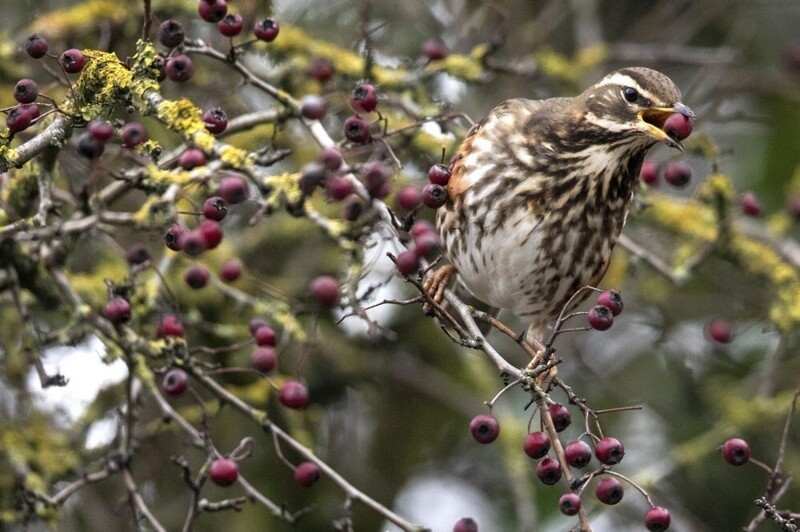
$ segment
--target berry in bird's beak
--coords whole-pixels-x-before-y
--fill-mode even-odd
[[[639,112],[639,117],[641,121],[647,124],[649,133],[658,139],[664,141],[669,145],[683,151],[680,141],[686,138],[691,134],[695,117],[695,113],[689,108],[682,103],[678,103],[672,108],[650,108]]]

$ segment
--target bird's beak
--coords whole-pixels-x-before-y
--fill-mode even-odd
[[[673,108],[661,107],[651,108],[639,111],[638,116],[640,123],[640,127],[643,131],[661,141],[663,141],[670,146],[683,151],[683,147],[679,141],[673,138],[666,133],[663,128],[666,121],[669,117],[676,113],[681,114],[693,121],[697,115],[687,106],[679,102],[675,104]]]

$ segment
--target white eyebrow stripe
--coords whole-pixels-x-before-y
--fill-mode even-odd
[[[598,86],[613,85],[618,85],[622,87],[633,87],[643,96],[651,101],[655,101],[657,100],[653,94],[639,85],[639,83],[629,76],[617,72],[610,76],[601,80],[598,84]]]

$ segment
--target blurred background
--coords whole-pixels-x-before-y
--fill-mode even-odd
[[[618,249],[603,286],[621,291],[626,308],[609,331],[568,334],[558,340],[559,374],[594,410],[640,405],[641,409],[602,415],[602,430],[625,443],[625,460],[615,469],[645,487],[658,505],[670,508],[674,531],[741,530],[758,512],[752,501],[763,493],[768,477],[754,465],[732,468],[716,450],[730,436],[746,438],[758,459],[774,465],[791,399],[800,379],[795,301],[786,299],[797,287],[798,194],[800,189],[800,6],[796,0],[581,0],[273,1],[230,0],[230,7],[249,21],[270,13],[286,28],[300,28],[313,43],[257,48],[243,58],[254,71],[296,97],[321,91],[329,103],[325,126],[336,140],[348,111],[346,96],[359,78],[341,64],[325,86],[304,76],[309,62],[325,46],[360,53],[368,34],[375,64],[409,73],[401,83],[378,85],[391,130],[406,104],[421,117],[462,112],[476,122],[504,98],[573,95],[618,67],[640,65],[661,70],[676,82],[699,119],[684,155],[659,145],[649,157],[662,166],[681,159],[693,168],[693,182],[682,190],[662,182],[642,189],[624,234],[682,276],[671,280],[625,249]],[[308,343],[282,341],[281,371],[308,381],[313,403],[305,413],[288,412],[252,389],[254,378],[235,374],[220,380],[256,403],[357,487],[410,520],[446,532],[462,516],[472,516],[487,531],[568,530],[578,522],[559,513],[557,501],[566,486],[545,487],[534,475],[535,462],[521,452],[531,413],[527,395],[518,390],[502,396],[493,409],[503,429],[493,445],[479,445],[469,436],[468,423],[504,385],[483,353],[456,346],[418,306],[381,306],[369,315],[393,333],[372,337],[357,316],[336,324],[343,313],[317,316],[298,305],[298,316],[311,335]],[[101,363],[106,348],[89,335],[73,347],[48,348],[44,361],[71,379],[67,388],[41,390],[28,365],[19,315],[0,292],[0,458],[0,464],[25,461],[10,450],[27,449],[30,466],[55,489],[101,462],[114,446],[125,365]],[[1,0],[0,105],[12,105],[12,88],[20,77],[33,77],[45,88],[53,74],[21,52],[20,44],[33,32],[49,37],[52,52],[72,47],[113,50],[122,58],[132,55],[141,30],[142,2]],[[258,291],[264,282],[302,302],[308,281],[318,274],[339,274],[347,263],[336,243],[307,221],[280,212],[248,228],[254,208],[227,219],[225,253],[241,257],[252,276],[240,288]],[[256,450],[240,469],[264,494],[293,511],[309,509],[295,530],[326,530],[343,514],[344,494],[327,478],[310,489],[296,487],[290,470],[276,458],[273,442],[231,408],[208,403],[210,433],[219,449],[232,449],[245,435],[256,437]],[[196,468],[204,460],[180,432],[158,422],[156,408],[145,403],[134,472],[143,495],[165,527],[176,530],[183,522],[190,494],[169,456],[185,455]],[[187,97],[202,107],[222,105],[231,117],[275,105],[271,99],[202,56],[189,84],[163,83],[165,98]],[[53,522],[58,530],[134,530],[122,483],[112,479],[81,489]],[[189,293],[173,278],[188,324],[188,344],[215,347],[235,342],[210,324],[224,324],[240,334],[251,316],[213,291]],[[71,271],[99,281],[98,298],[105,295],[100,266],[122,263],[122,250],[139,241],[156,257],[165,252],[158,232],[118,231],[116,248],[97,238],[77,241],[69,264]],[[709,240],[693,228],[715,226],[692,218],[708,175],[719,172],[733,186],[725,214],[739,245],[720,245],[695,266],[691,261]],[[251,150],[266,145],[294,150],[274,171],[296,171],[316,156],[317,149],[296,123],[266,124],[225,140]],[[641,529],[647,501],[630,487],[622,503],[609,508],[594,500],[592,485],[582,498],[596,531]],[[370,300],[414,297],[414,290],[393,275],[382,241],[364,239],[369,274],[360,287],[379,286]],[[247,504],[241,513],[202,514],[195,530],[290,530],[261,507]],[[188,34],[226,50],[227,42],[197,16],[195,0],[152,0],[155,16],[182,20]],[[393,184],[425,184],[427,168],[439,160],[439,151],[400,137],[395,148],[404,168],[393,176]],[[421,57],[420,45],[434,36],[444,41],[451,54],[475,58],[477,50],[489,50],[475,70],[432,71]],[[59,170],[66,183],[86,177],[88,165],[68,146],[59,157]],[[433,137],[451,151],[469,128],[464,119],[433,127]],[[352,508],[354,530],[395,530],[358,502]],[[0,465],[0,512],[14,510],[18,478]],[[789,476],[800,471],[800,427],[790,429],[784,467]],[[713,317],[730,321],[734,339],[726,345],[709,340],[703,330]],[[513,342],[494,331],[489,340],[517,366],[528,362]],[[216,364],[247,365],[249,347],[212,357]],[[764,207],[760,216],[744,216],[739,199],[751,190]],[[145,117],[151,135],[168,148],[181,141]],[[800,489],[792,485],[778,506],[800,512]],[[578,408],[572,407],[573,423],[561,436],[565,443],[583,432]],[[64,318],[33,301],[34,318],[50,324]],[[740,251],[754,242],[774,251],[777,260],[759,253]],[[230,492],[210,485],[202,492],[211,500],[232,496]],[[652,205],[690,206],[662,217]],[[319,201],[322,212],[334,218],[342,207]],[[192,397],[173,402],[184,413],[195,408]],[[500,317],[516,331],[525,327],[509,314]],[[217,267],[227,256],[219,254],[202,259]],[[789,280],[781,284],[773,273],[780,269]],[[758,530],[778,529],[766,522]]]

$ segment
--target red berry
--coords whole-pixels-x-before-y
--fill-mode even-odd
[[[220,277],[226,281],[231,282],[236,281],[242,274],[242,261],[238,258],[232,258],[225,262],[220,269]]]
[[[144,126],[138,122],[128,122],[120,129],[120,137],[123,147],[129,148],[133,148],[145,142],[148,138],[147,132]]]
[[[44,38],[34,34],[28,37],[25,42],[24,47],[27,54],[34,59],[38,59],[45,56],[48,50],[48,42]]]
[[[585,442],[581,440],[573,440],[567,444],[564,450],[567,463],[572,467],[578,468],[582,468],[589,464],[591,460],[592,452],[591,447]]]
[[[194,68],[192,60],[187,56],[182,54],[178,54],[167,59],[165,70],[167,77],[174,82],[183,82],[187,81],[192,77]]]
[[[189,267],[184,274],[184,280],[192,289],[200,289],[206,286],[210,278],[210,274],[207,268],[199,264]]]
[[[321,164],[315,163],[309,163],[303,167],[303,170],[299,182],[300,191],[306,196],[310,196],[319,187],[323,185],[327,174],[325,169]]]
[[[730,323],[726,320],[720,318],[716,318],[707,322],[705,329],[706,335],[715,342],[724,344],[729,343],[732,339],[732,332]]]
[[[188,377],[185,371],[179,368],[175,368],[168,371],[164,376],[162,382],[162,388],[167,395],[178,396],[184,393],[188,387]]]
[[[365,186],[371,197],[380,197],[388,184],[389,176],[389,171],[383,163],[379,162],[375,162],[366,167],[363,178]]]
[[[28,78],[20,79],[15,86],[13,94],[17,102],[25,104],[33,102],[38,96],[39,92],[39,88],[35,81]]]
[[[183,250],[188,255],[192,257],[197,257],[208,248],[208,243],[206,239],[199,230],[184,231],[179,237],[178,244],[178,249]]]
[[[321,57],[317,57],[312,60],[307,73],[312,78],[322,83],[323,83],[331,79],[334,73],[334,65],[329,59]]]
[[[173,224],[168,230],[165,234],[164,241],[165,239],[165,245],[170,249],[174,251],[182,251],[181,242],[181,238],[183,234],[187,231],[186,228],[178,224]]]
[[[238,478],[238,466],[236,462],[230,459],[224,458],[217,458],[212,463],[209,470],[209,479],[216,484],[224,487],[229,486],[236,482]],[[200,0],[202,5],[204,0]]]
[[[207,158],[204,152],[198,148],[189,148],[180,155],[179,164],[181,168],[188,171],[200,166],[204,166],[207,162]]]
[[[564,515],[571,516],[577,515],[581,508],[581,499],[576,493],[564,493],[559,500],[559,509]]]
[[[595,491],[596,497],[605,504],[612,505],[619,503],[622,499],[624,495],[624,489],[621,483],[617,478],[605,476],[601,479],[598,484]]]
[[[334,200],[342,200],[349,196],[354,190],[353,182],[348,178],[344,176],[335,176],[327,180],[326,187],[328,196]]]
[[[306,118],[312,120],[318,120],[323,118],[326,113],[326,106],[325,101],[321,96],[314,94],[303,96],[299,104],[299,110],[301,115]]]
[[[609,308],[614,316],[619,315],[623,309],[623,301],[619,292],[612,290],[607,290],[598,295],[597,304]]]
[[[205,218],[218,222],[225,218],[228,210],[225,200],[218,196],[213,196],[205,200],[202,211]]]
[[[611,437],[604,437],[597,442],[595,446],[595,455],[601,463],[608,465],[613,465],[618,463],[624,458],[624,447],[618,439]]]
[[[640,172],[640,179],[644,182],[649,185],[654,186],[658,184],[659,174],[658,165],[651,161],[645,161],[642,165]]]
[[[421,205],[421,194],[419,189],[412,185],[407,185],[398,190],[395,196],[395,204],[397,208],[403,211],[408,212],[414,211],[416,209]]]
[[[288,380],[283,383],[279,390],[278,399],[281,404],[292,409],[304,409],[309,403],[309,394],[307,388],[300,382],[292,380]]]
[[[673,186],[681,188],[686,186],[691,181],[692,173],[691,169],[687,164],[680,162],[672,163],[667,166],[664,173],[665,180]]]
[[[540,481],[547,485],[552,485],[558,482],[562,475],[562,469],[560,464],[557,459],[546,457],[537,464],[536,470],[536,474]]]
[[[478,526],[475,520],[469,517],[463,517],[456,522],[453,528],[453,532],[478,532]]]
[[[608,307],[601,305],[597,305],[588,311],[587,320],[590,326],[591,327],[597,330],[602,331],[609,329],[613,324],[613,312]]]
[[[730,464],[736,466],[742,465],[748,462],[751,454],[749,445],[745,440],[738,438],[731,438],[724,443],[720,448],[726,461]]]
[[[210,108],[205,111],[202,116],[202,120],[206,128],[210,133],[215,135],[223,132],[227,129],[228,123],[228,119],[227,115],[223,109],[219,107],[213,107],[215,108]]]
[[[431,234],[436,235],[436,229],[430,221],[423,219],[417,221],[411,226],[410,233],[415,242],[417,238],[424,234]]]
[[[491,443],[498,437],[500,430],[500,426],[497,420],[493,416],[485,414],[481,414],[474,417],[471,421],[469,427],[473,438],[480,443],[485,444]]]
[[[319,468],[314,462],[306,461],[297,466],[294,472],[294,478],[301,486],[310,487],[318,481],[321,475]]]
[[[665,508],[657,506],[653,506],[645,513],[645,525],[648,530],[652,532],[662,532],[668,529],[671,521],[671,517],[669,511]]]
[[[87,131],[83,131],[78,137],[78,142],[77,149],[80,154],[88,158],[93,159],[101,156],[104,150],[105,143],[91,136],[91,134]]]
[[[571,422],[571,415],[568,409],[562,404],[555,403],[548,406],[548,410],[554,425],[556,431],[561,432],[569,426]]]
[[[438,236],[434,233],[425,233],[414,239],[415,246],[414,250],[418,257],[430,257],[438,255],[441,251],[441,245]]]
[[[280,27],[278,22],[272,18],[268,17],[257,21],[254,26],[254,33],[257,39],[267,42],[273,42],[279,33]]]
[[[693,120],[689,117],[680,113],[675,113],[666,119],[663,126],[663,131],[670,137],[679,141],[685,139],[691,134],[693,127]]]
[[[350,98],[350,103],[353,109],[357,112],[371,112],[376,108],[378,102],[376,89],[372,84],[366,83],[359,83],[351,93]]]
[[[436,38],[432,38],[425,41],[422,45],[422,52],[423,56],[432,61],[444,59],[449,55],[449,51],[445,43],[440,39]]]
[[[105,120],[93,120],[88,124],[87,129],[88,133],[94,138],[104,142],[110,140],[114,133],[114,126],[109,122]]]
[[[169,19],[162,22],[159,27],[158,34],[158,39],[160,43],[166,47],[171,48],[178,46],[184,41],[185,35],[183,25],[179,22],[173,19]]]
[[[243,19],[241,15],[228,13],[217,23],[218,29],[223,36],[232,37],[240,34],[243,28]]]
[[[443,186],[431,183],[429,183],[422,188],[421,195],[423,203],[430,208],[436,209],[444,205],[449,197],[447,191]]]
[[[31,124],[33,119],[29,110],[23,106],[16,106],[9,112],[6,118],[6,125],[11,133],[16,133],[27,129]]]
[[[450,169],[446,166],[442,164],[436,164],[431,166],[428,172],[428,178],[431,183],[443,186],[445,186],[448,184],[451,174]]]
[[[319,276],[312,280],[310,287],[311,294],[316,300],[319,305],[325,308],[331,308],[335,306],[339,298],[339,283],[334,277],[328,276]]]
[[[138,243],[132,245],[126,252],[125,257],[127,262],[131,265],[137,265],[142,264],[151,259],[149,251],[143,244]]]
[[[32,121],[37,119],[41,113],[39,105],[35,103],[28,104],[24,104],[19,106],[19,107],[23,108],[29,112]]]
[[[248,198],[248,189],[246,181],[242,177],[234,175],[230,175],[225,177],[220,181],[219,190],[220,195],[224,200],[227,203],[232,205],[241,203]]]
[[[207,219],[202,221],[197,229],[205,240],[207,249],[214,249],[219,245],[223,237],[223,233],[220,225],[216,222],[212,220]]]
[[[80,50],[74,49],[69,49],[63,52],[59,58],[59,62],[67,73],[78,73],[84,68],[85,62],[85,56]]]
[[[255,329],[252,334],[258,346],[276,346],[277,337],[275,331],[265,322]]]
[[[107,302],[103,311],[103,316],[115,325],[125,323],[131,319],[131,310],[130,303],[125,299],[121,297],[115,297]]]
[[[397,269],[401,275],[408,276],[418,271],[420,266],[419,259],[415,252],[408,250],[404,250],[397,255],[396,260]]]
[[[170,337],[168,336],[177,337],[184,337],[184,329],[182,323],[176,316],[167,314],[163,316],[159,321],[156,327],[156,336],[159,338]]]
[[[543,432],[537,431],[538,432],[529,433],[526,437],[523,443],[523,450],[530,458],[537,459],[544,457],[549,452],[551,445],[549,437]]]
[[[757,216],[761,214],[762,210],[762,206],[760,202],[756,196],[753,192],[747,192],[743,194],[741,201],[741,206],[743,213],[749,216]]]
[[[795,194],[790,197],[788,203],[787,207],[789,212],[795,220],[800,220],[800,194]]]
[[[268,346],[262,346],[256,348],[251,355],[250,362],[252,367],[258,371],[263,373],[267,373],[274,369],[277,363],[277,353],[274,347]]]
[[[344,125],[344,133],[346,138],[352,142],[359,144],[366,144],[371,138],[370,127],[368,122],[359,115],[354,115],[346,118]]]
[[[217,23],[223,19],[227,13],[228,7],[225,0],[200,0],[198,4],[198,14],[206,21],[212,23]]]
[[[318,160],[327,170],[334,171],[338,170],[342,165],[344,161],[341,151],[337,147],[330,146],[323,149],[318,158]]]

